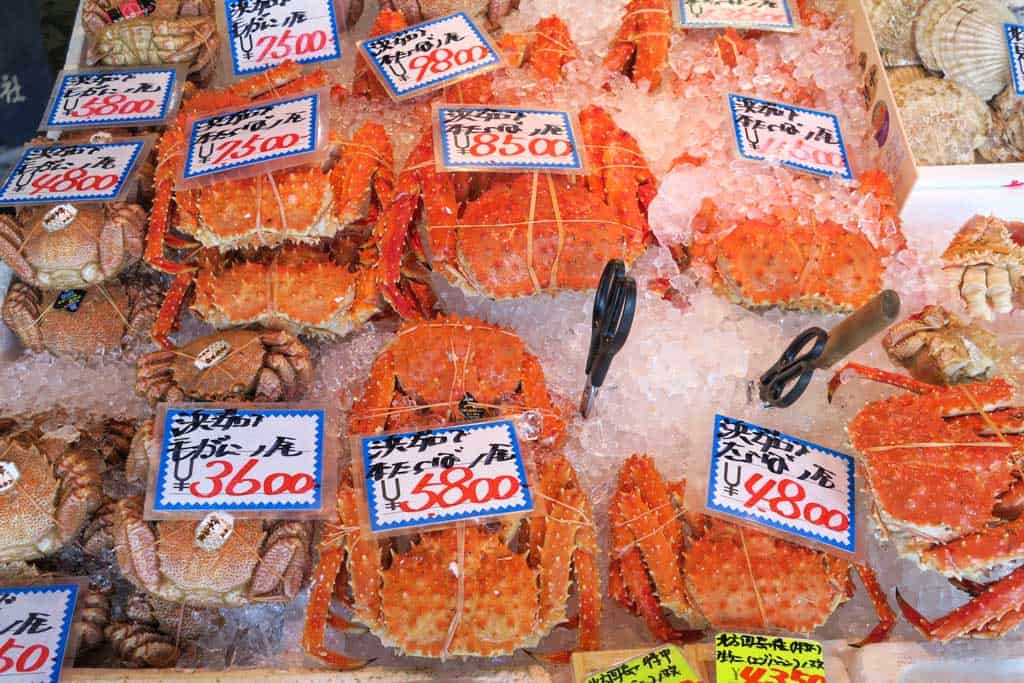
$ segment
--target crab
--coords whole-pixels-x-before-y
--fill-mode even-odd
[[[458,530],[450,528],[391,539],[377,539],[360,528],[357,495],[351,475],[343,481],[338,493],[338,516],[325,525],[301,643],[307,652],[336,668],[355,668],[365,663],[326,648],[325,628],[351,629],[355,626],[330,609],[333,594],[348,606],[353,618],[404,654],[432,657],[501,655],[534,645],[554,627],[566,622],[566,603],[573,580],[579,597],[579,645],[587,650],[599,647],[599,583],[595,562],[596,542],[589,502],[573,469],[558,449],[564,434],[564,420],[551,402],[538,361],[515,334],[475,319],[449,317],[408,324],[376,359],[364,391],[353,407],[348,432],[358,434],[433,427],[465,421],[468,406],[473,417],[535,415],[532,430],[521,432],[524,457],[537,468],[533,484],[537,500],[546,501],[544,515],[502,520]],[[566,653],[547,656],[564,662]]]
[[[667,64],[670,40],[673,27],[673,18],[668,0],[631,0],[627,6],[618,31],[604,62],[604,67],[610,71],[625,74],[634,82],[646,81],[652,91],[658,88],[661,82],[661,72]]]
[[[462,11],[478,18],[484,17],[489,28],[499,28],[503,19],[519,6],[519,0],[381,0],[381,9],[401,12],[410,25]]]
[[[880,536],[891,538],[898,553],[915,561],[923,569],[936,571],[976,596],[961,607],[933,622],[924,618],[897,593],[897,600],[906,619],[928,638],[944,641],[959,637],[999,637],[1023,621],[1022,596],[1024,589],[1024,478],[1019,467],[1024,443],[1024,410],[1014,405],[1014,387],[1003,378],[942,388],[909,377],[851,363],[837,372],[829,384],[829,398],[848,377],[858,375],[911,392],[867,403],[846,426],[854,448],[861,455]]]
[[[990,379],[997,371],[997,342],[993,334],[975,324],[966,323],[940,306],[929,305],[917,313],[891,327],[883,337],[882,344],[892,361],[905,367],[914,378],[931,384],[946,385]]]
[[[648,456],[632,455],[622,466],[609,511],[612,533],[613,557],[610,568],[609,591],[615,600],[642,617],[658,640],[682,641],[700,638],[701,631],[675,631],[663,613],[663,608],[697,628],[779,630],[807,634],[825,623],[838,606],[855,594],[850,570],[855,568],[874,605],[880,621],[859,645],[885,640],[896,620],[872,569],[758,531],[703,514],[688,512],[683,505],[685,482],[666,483]]]
[[[959,291],[965,303],[970,316],[990,320],[994,318],[994,313],[1009,313],[1013,308],[1014,295],[1021,289],[1024,272],[1024,222],[1006,222],[997,218],[977,215],[967,221],[956,234],[942,256],[958,285]]]
[[[303,395],[311,380],[312,366],[309,349],[289,332],[235,329],[218,332],[195,340],[179,348],[150,353],[139,360],[136,391],[153,405],[159,402],[248,400],[271,402],[297,400]]]

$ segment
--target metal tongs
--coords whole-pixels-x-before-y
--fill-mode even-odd
[[[585,371],[587,376],[580,404],[580,411],[585,419],[591,415],[598,392],[604,381],[614,356],[623,346],[630,332],[634,316],[637,296],[635,281],[627,275],[624,262],[617,259],[608,262],[603,272],[595,296],[592,318],[592,332]]]

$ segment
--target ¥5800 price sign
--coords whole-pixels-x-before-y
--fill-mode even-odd
[[[678,4],[678,13],[681,25],[685,28],[731,27],[749,29],[791,31],[796,28],[789,0],[675,0]]]
[[[823,653],[821,644],[811,640],[739,633],[724,632],[716,635],[715,643],[716,683],[826,683]]]
[[[149,68],[120,71],[105,70],[65,73],[58,79],[46,118],[46,128],[56,128],[121,124],[150,125],[161,123],[167,118],[172,97],[177,81],[177,70],[172,68]]]
[[[264,0],[225,0],[228,31],[234,73],[239,76],[265,70],[289,60],[307,63],[339,58],[340,54],[338,28],[335,13],[334,0],[275,0],[271,3]]]
[[[371,530],[376,532],[530,511],[533,507],[518,438],[512,421],[504,420],[405,433],[360,438],[364,482],[368,499]]]
[[[269,409],[168,408],[164,419],[155,495],[152,502],[153,512],[232,510],[251,511],[315,511],[322,508],[322,487],[324,472],[324,439],[325,415],[322,410]]]
[[[78,593],[76,583],[0,588],[0,680],[18,683],[58,683]]]
[[[736,419],[716,414],[707,502],[709,509],[767,526],[851,553],[856,551],[854,461],[852,457],[785,434]]]
[[[0,203],[23,204],[90,200],[107,201],[117,198],[145,146],[144,140],[122,142],[27,146],[0,190]]]

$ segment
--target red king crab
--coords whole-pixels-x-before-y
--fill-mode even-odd
[[[622,22],[604,62],[604,67],[610,71],[626,74],[633,82],[647,81],[651,90],[657,89],[661,81],[661,73],[668,60],[670,38],[674,22],[669,0],[632,0],[626,7]]]
[[[993,313],[1007,313],[1012,310],[1015,293],[1019,291],[1024,270],[1024,222],[1006,222],[994,217],[974,216],[956,234],[943,256],[965,302],[969,315],[989,320],[994,318]]]
[[[469,399],[487,416],[515,415],[534,410],[543,417],[535,441],[523,441],[524,455],[535,467],[533,490],[544,508],[543,514],[526,517],[384,539],[375,538],[359,527],[358,497],[350,476],[338,490],[338,517],[324,527],[302,642],[306,651],[337,668],[352,668],[365,664],[326,648],[324,628],[353,629],[353,625],[330,609],[333,595],[348,607],[354,619],[404,654],[433,657],[502,655],[533,645],[555,627],[567,621],[566,606],[572,582],[578,587],[580,648],[588,650],[599,648],[599,581],[595,564],[596,540],[588,498],[580,486],[573,468],[559,451],[565,425],[547,392],[539,362],[513,333],[473,319],[443,318],[407,325],[375,361],[364,392],[353,408],[348,432],[362,434],[440,426],[463,421],[460,405]]]
[[[650,457],[633,455],[623,464],[609,512],[612,529],[613,558],[610,565],[609,591],[614,599],[644,618],[655,637],[661,640],[684,640],[701,634],[675,631],[663,614],[663,608],[698,628],[778,630],[807,634],[825,623],[836,608],[855,594],[850,569],[856,569],[874,604],[881,621],[860,644],[884,640],[896,620],[872,569],[707,515],[685,511],[683,504],[685,482],[665,483]]]

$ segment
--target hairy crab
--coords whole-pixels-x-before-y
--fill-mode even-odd
[[[485,18],[489,28],[498,28],[505,17],[518,8],[519,0],[383,0],[380,4],[382,9],[401,12],[408,23],[413,24],[445,16],[452,13],[462,11],[476,18]]]
[[[990,379],[997,370],[997,343],[994,334],[972,323],[966,323],[940,306],[929,305],[917,313],[891,327],[883,338],[882,343],[891,360],[906,368],[913,378],[932,384],[947,385]]]
[[[972,218],[958,231],[943,254],[943,258],[956,281],[970,316],[990,320],[994,318],[994,313],[1009,313],[1013,308],[1014,298],[1021,289],[1024,272],[1024,222],[1007,222],[994,217],[978,216]]]

